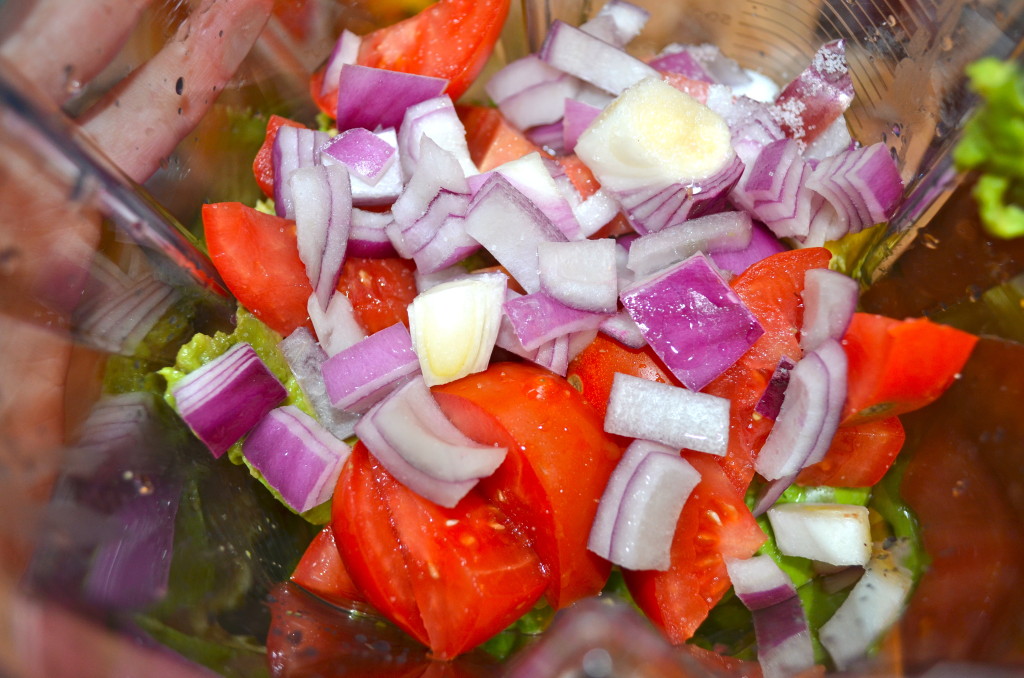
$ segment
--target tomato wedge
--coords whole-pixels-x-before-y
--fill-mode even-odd
[[[481,643],[516,620],[543,594],[548,578],[535,554],[515,531],[507,527],[504,515],[474,490],[452,509],[443,508],[417,495],[393,478],[360,443],[356,445],[342,472],[332,506],[332,526],[342,558],[356,584],[373,606],[430,649],[437,658],[449,659]]]
[[[746,506],[743,497],[713,458],[702,453],[684,452],[683,456],[701,473],[701,480],[688,499],[678,522],[671,549],[671,565],[667,571],[624,571],[625,582],[636,603],[654,624],[662,628],[671,642],[678,644],[689,639],[729,588],[730,582],[723,558],[746,558],[752,556],[767,538]]]
[[[346,295],[353,306],[356,319],[369,335],[400,322],[408,326],[407,308],[417,294],[415,275],[415,265],[410,261],[394,257],[374,259],[348,257],[344,264],[337,288]]]
[[[914,410],[933,402],[952,384],[969,357],[978,339],[975,335],[922,318],[907,319],[902,321],[872,314],[856,313],[844,338],[843,344],[849,361],[848,395],[843,415],[844,423],[856,423],[880,419]]]
[[[357,60],[358,65],[443,78],[450,81],[446,92],[454,102],[468,89],[487,62],[501,32],[510,7],[510,0],[439,0],[414,16],[363,36]],[[321,110],[333,118],[337,113],[337,88],[322,94],[323,72],[321,67],[311,79],[311,92]]]
[[[271,115],[268,121],[264,140],[253,161],[253,173],[256,181],[263,193],[268,197],[273,197],[274,191],[274,173],[272,157],[273,147],[278,131],[283,126],[306,127],[300,123],[278,115]]]
[[[766,331],[738,361],[707,386],[704,391],[730,400],[730,435],[727,455],[719,460],[738,491],[745,491],[754,474],[753,461],[771,427],[771,422],[755,414],[755,409],[781,357],[785,355],[797,360],[802,354],[798,339],[803,309],[800,293],[803,289],[804,274],[810,269],[827,267],[831,254],[823,248],[807,248],[774,254],[752,265],[732,281],[731,285]]]
[[[330,602],[341,605],[364,600],[345,568],[335,541],[332,528],[328,525],[321,530],[308,546],[290,579],[296,584]]]
[[[241,304],[272,329],[286,336],[300,326],[309,326],[307,302],[312,292],[305,268],[298,255],[294,222],[260,212],[241,203],[215,203],[202,206],[202,216],[206,241],[210,258],[231,292]]]
[[[500,362],[482,372],[434,388],[435,397],[449,419],[468,436],[482,443],[506,446],[509,451],[504,463],[492,476],[481,481],[480,491],[502,509],[516,526],[529,539],[551,577],[546,599],[555,610],[600,591],[610,574],[610,564],[585,548],[599,499],[622,450],[604,431],[601,419],[566,380],[536,366]]]
[[[903,446],[906,436],[903,426],[898,416],[859,424],[842,426],[838,429],[828,450],[822,461],[807,467],[800,472],[796,482],[803,485],[823,485],[841,487],[870,487],[879,482],[892,465]]]

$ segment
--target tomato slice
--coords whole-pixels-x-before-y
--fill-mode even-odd
[[[349,576],[336,545],[332,528],[328,525],[322,529],[310,543],[299,562],[290,579],[307,590],[332,603],[344,605],[354,602],[364,602],[363,598]]]
[[[449,419],[469,437],[486,444],[497,444],[509,448],[506,460],[492,476],[481,481],[479,490],[501,509],[528,539],[551,576],[546,599],[555,610],[600,591],[610,574],[610,564],[585,548],[599,499],[622,450],[603,430],[602,420],[566,380],[536,366],[512,363],[496,363],[483,372],[434,388],[435,397]]]
[[[593,407],[603,422],[615,373],[621,373],[662,383],[680,385],[678,381],[649,346],[633,349],[603,334],[598,334],[594,340],[570,362],[567,372],[567,381],[581,393],[585,401]]]
[[[264,194],[268,197],[273,197],[274,191],[274,174],[272,158],[273,147],[278,131],[283,126],[306,127],[300,123],[278,115],[271,115],[268,121],[264,140],[253,161],[253,173],[257,183]]]
[[[408,326],[407,307],[416,296],[415,265],[410,261],[398,258],[387,258],[371,259],[348,257],[344,264],[337,288],[345,294],[353,306],[356,319],[369,335],[401,322]]]
[[[746,558],[752,556],[767,538],[744,503],[743,497],[713,458],[702,453],[684,452],[683,456],[701,473],[701,480],[688,499],[678,522],[671,549],[671,565],[667,571],[623,571],[624,579],[635,602],[654,624],[662,628],[671,642],[678,644],[689,639],[707,616],[710,610],[724,595],[731,585],[723,558]]]
[[[922,318],[898,320],[872,314],[856,313],[844,338],[843,344],[849,361],[848,395],[843,415],[844,423],[856,423],[880,419],[914,410],[933,402],[952,384],[969,357],[978,339],[975,335]]]
[[[831,254],[823,248],[807,248],[774,254],[752,265],[732,281],[731,286],[761,324],[765,332],[738,361],[707,386],[704,392],[730,399],[730,434],[728,452],[720,461],[738,491],[744,492],[754,475],[754,459],[771,427],[771,422],[756,414],[755,409],[781,357],[785,355],[795,360],[802,355],[798,338],[803,309],[800,293],[803,289],[804,275],[808,270],[827,267]]]
[[[510,0],[439,0],[414,16],[363,36],[357,60],[358,65],[443,78],[450,81],[446,92],[454,102],[469,88],[486,63],[500,35],[510,8]],[[311,79],[311,91],[320,109],[333,118],[337,115],[337,89],[322,95],[323,71],[321,67]]]
[[[473,647],[506,627],[524,613],[542,594],[547,585],[547,577],[536,555],[515,531],[508,528],[500,509],[486,502],[481,495],[471,491],[455,508],[445,509],[417,495],[393,478],[360,443],[356,445],[341,475],[332,508],[332,523],[340,553],[355,583],[373,606],[430,649],[437,658],[447,659]]]
[[[203,205],[202,212],[205,238],[211,260],[230,291],[241,304],[272,329],[285,336],[301,326],[309,326],[307,302],[312,292],[305,268],[298,255],[294,222],[258,211],[240,203],[215,203]]]
[[[502,164],[542,150],[520,131],[508,123],[497,109],[483,106],[458,106],[457,111],[466,131],[466,139],[471,158],[481,172],[486,172]]]
[[[870,487],[879,482],[892,465],[903,446],[906,436],[903,425],[898,416],[852,425],[840,426],[824,458],[819,462],[803,469],[795,482],[804,485],[823,485],[841,487]]]

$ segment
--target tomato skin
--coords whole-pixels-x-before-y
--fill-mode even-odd
[[[500,510],[486,502],[480,494],[471,491],[455,508],[445,509],[417,495],[390,476],[361,443],[356,445],[340,477],[332,513],[332,525],[342,557],[354,581],[370,603],[431,650],[436,658],[449,659],[481,643],[516,620],[541,596],[549,581],[537,557],[516,532],[508,528]]]
[[[497,109],[483,106],[460,106],[456,110],[466,130],[466,139],[471,158],[481,172],[486,172],[502,164],[542,150],[520,131],[508,123]]]
[[[242,305],[273,330],[285,336],[301,326],[310,326],[307,310],[307,301],[312,292],[305,268],[298,255],[294,222],[258,211],[240,203],[216,203],[203,205],[202,216],[206,241],[211,260],[230,291]]]
[[[397,257],[372,259],[348,257],[344,264],[337,288],[346,295],[353,306],[356,318],[367,334],[372,334],[400,322],[408,326],[407,308],[417,294],[414,263]]]
[[[892,465],[903,446],[906,436],[903,425],[897,416],[884,419],[839,427],[825,456],[821,461],[803,469],[798,476],[796,482],[801,485],[847,487],[870,487],[879,482]]]
[[[753,264],[731,282],[731,286],[766,331],[738,361],[702,390],[707,393],[731,400],[729,445],[726,456],[719,460],[739,492],[745,491],[754,474],[754,459],[771,427],[771,422],[756,414],[755,408],[770,380],[779,361],[785,355],[796,361],[802,354],[798,338],[803,310],[800,294],[804,286],[804,276],[808,270],[827,267],[831,254],[825,248],[808,248],[777,253]]]
[[[307,548],[291,576],[290,580],[307,590],[330,602],[340,605],[344,605],[354,602],[364,602],[364,599],[352,581],[338,551],[331,526],[327,525],[316,535]]]
[[[685,504],[674,535],[671,550],[671,565],[667,571],[623,571],[625,582],[636,603],[654,624],[662,628],[671,642],[678,644],[689,639],[731,585],[723,558],[746,558],[752,556],[767,538],[744,503],[743,495],[735,489],[727,475],[711,456],[694,452],[684,452],[682,456],[701,473],[701,480]]]
[[[514,525],[527,537],[551,577],[546,594],[549,604],[556,610],[601,590],[610,573],[610,564],[585,548],[598,503],[622,450],[603,430],[602,422],[577,391],[561,377],[535,366],[513,363],[496,363],[483,372],[433,388],[435,398],[451,421],[471,438],[481,443],[505,445],[509,451],[504,463],[491,477],[481,480],[480,491],[504,511]]]
[[[614,339],[599,333],[595,339],[570,362],[567,372],[567,379],[572,386],[579,390],[585,401],[593,407],[603,422],[615,373],[621,373],[654,381],[680,386],[678,381],[649,346],[636,349],[628,347]]]
[[[912,411],[935,401],[954,381],[968,359],[978,339],[975,335],[922,318],[899,320],[866,313],[855,313],[843,341],[849,363],[848,395],[843,414],[843,423],[862,423]]]
[[[468,89],[487,62],[501,32],[510,7],[510,0],[439,0],[414,16],[363,36],[356,63],[363,66],[443,78],[449,81],[446,92],[454,102]],[[322,94],[324,68],[320,68],[311,79],[310,90],[319,107],[333,119],[337,114],[337,87]]]
[[[274,173],[272,156],[274,143],[279,129],[283,126],[287,126],[303,128],[302,124],[284,117],[272,114],[268,120],[265,138],[253,161],[253,172],[255,179],[261,190],[268,197],[274,197]]]

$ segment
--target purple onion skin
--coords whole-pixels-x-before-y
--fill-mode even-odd
[[[783,402],[785,389],[789,382],[790,372],[797,364],[787,356],[782,356],[775,370],[763,395],[755,407],[756,412],[772,420],[776,419]]]
[[[652,348],[687,388],[698,391],[733,364],[764,332],[763,327],[703,255],[699,253],[652,278],[639,281],[623,290],[619,298]]]

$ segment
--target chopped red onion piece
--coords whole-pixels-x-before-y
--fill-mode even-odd
[[[879,548],[873,553],[864,573],[837,611],[819,630],[819,639],[840,671],[850,669],[860,660],[864,658],[883,632],[899,619],[913,584],[913,579],[898,563],[894,553]]]
[[[548,64],[535,54],[531,54],[511,62],[494,74],[483,87],[494,102],[499,105],[508,99],[535,86],[565,78],[566,74]]]
[[[582,239],[583,235],[571,207],[539,152],[534,152],[496,167],[492,172],[499,174],[543,212],[560,231],[570,240]]]
[[[679,457],[679,450],[656,442],[637,438],[629,444],[609,478],[598,507],[588,540],[588,549],[608,560],[611,549],[612,536],[626,489],[630,479],[642,461],[652,454],[661,454]]]
[[[771,607],[755,611],[753,617],[758,649],[758,660],[763,678],[788,678],[805,673],[814,666],[814,651],[806,615],[799,597],[795,595]]]
[[[291,193],[290,182],[291,173],[300,168],[317,166],[321,164],[320,148],[330,140],[330,135],[326,132],[285,125],[279,129],[274,141],[271,154],[274,182],[274,205],[277,216],[294,219],[295,211]]]
[[[755,411],[763,416],[773,420],[777,420],[784,398],[785,392],[790,379],[790,374],[796,364],[792,359],[784,355],[780,359],[762,396],[755,407]]]
[[[540,242],[552,242],[567,241],[566,237],[537,206],[499,174],[493,174],[473,198],[466,216],[465,227],[466,233],[482,245],[519,283],[527,292],[538,292],[540,287],[537,247]]]
[[[440,147],[454,156],[462,169],[463,175],[468,176],[479,173],[470,156],[466,139],[466,132],[451,100],[446,94],[409,107],[405,111],[404,121],[398,135],[398,140],[401,163],[406,176],[412,175],[418,163],[423,146],[423,137],[429,138]]]
[[[744,559],[726,559],[725,564],[736,595],[748,610],[754,611],[773,606],[797,595],[797,590],[789,576],[767,554]]]
[[[314,419],[294,406],[283,406],[273,410],[254,427],[243,444],[243,454],[252,465],[281,496],[285,504],[299,514],[322,504],[330,499],[343,464],[351,450],[347,444],[333,436]]]
[[[798,473],[794,473],[783,477],[768,481],[758,490],[751,513],[756,517],[760,517],[773,506],[783,494],[796,480]]]
[[[581,233],[585,237],[591,237],[612,220],[620,212],[620,206],[612,193],[603,189],[599,189],[574,207],[573,211]]]
[[[481,245],[466,233],[465,223],[465,216],[449,214],[439,228],[432,240],[412,255],[418,271],[427,274],[433,273],[452,266],[479,250]]]
[[[512,324],[507,315],[503,314],[496,339],[495,346],[532,362],[562,376],[566,374],[570,357],[570,337],[576,337],[582,333],[578,333],[562,335],[545,343],[533,350],[527,350],[522,344],[516,334]],[[512,290],[506,290],[506,301],[523,296]]]
[[[405,179],[400,161],[389,162],[382,175],[372,182],[367,181],[355,174],[350,175],[353,205],[366,207],[391,205],[404,189]],[[395,150],[397,159],[397,136],[394,128],[388,128],[374,133],[375,137]],[[320,153],[320,162],[324,165],[344,164],[327,150],[332,142],[328,141],[324,148]]]
[[[863,506],[839,504],[804,503],[790,503],[773,506],[767,513],[780,552],[786,555],[802,557],[838,566],[855,565],[867,565],[871,555],[871,535],[868,509]]]
[[[691,390],[698,391],[733,364],[764,332],[762,326],[703,254],[699,253],[655,275],[635,282],[620,293],[620,298],[627,311],[640,328],[647,342],[675,376]]]
[[[653,59],[648,62],[650,66],[661,72],[674,73],[679,74],[691,79],[709,83],[716,83],[715,79],[705,68],[688,46],[677,44],[673,44],[668,46]]]
[[[866,147],[856,149],[822,160],[812,172],[806,183],[807,187],[823,196],[836,210],[841,222],[851,233],[890,219],[903,193],[903,183],[896,165],[887,147],[880,142]]]
[[[334,408],[330,403],[323,377],[322,367],[328,356],[306,327],[299,327],[277,345],[285,358],[301,389],[321,424],[338,439],[344,440],[354,435],[354,427],[359,415]]]
[[[404,459],[401,453],[387,441],[376,424],[372,409],[358,421],[356,432],[359,438],[367,447],[373,455],[388,471],[398,481],[421,496],[439,505],[450,508],[455,506],[477,484],[478,479],[453,482],[441,481],[417,469]]]
[[[331,156],[346,167],[354,176],[371,185],[376,184],[395,161],[397,156],[397,144],[392,144],[366,128],[352,128],[337,135],[321,149],[321,153]]]
[[[464,171],[454,155],[437,144],[431,137],[421,139],[422,147],[419,152],[422,160],[411,175],[409,181],[391,209],[397,227],[402,233],[424,215],[442,189],[454,194],[469,194],[469,188]],[[410,252],[403,256],[412,256]]]
[[[752,226],[750,243],[746,248],[736,251],[719,251],[710,253],[710,258],[720,270],[738,275],[747,269],[750,265],[771,255],[789,249],[762,224],[754,222]]]
[[[790,139],[783,139],[764,146],[731,195],[732,199],[745,207],[756,217],[761,220],[779,237],[803,237],[808,234],[813,214],[814,193],[805,185],[812,171],[809,165],[802,159],[797,142]]]
[[[668,570],[671,563],[671,546],[678,521],[684,505],[690,494],[700,481],[701,475],[676,452],[649,451],[635,465],[627,464],[627,472],[631,471],[617,497],[613,494],[607,501],[615,512],[614,524],[610,535],[607,559],[621,567],[634,570]],[[598,508],[606,502],[607,491]]]
[[[620,311],[602,322],[599,328],[601,332],[628,347],[638,349],[646,345],[646,341],[639,327],[625,311]]]
[[[725,454],[728,443],[730,402],[726,399],[620,373],[615,373],[605,419],[605,431],[615,434],[651,440],[680,449],[685,448],[720,456]]]
[[[579,137],[601,112],[601,108],[569,97],[564,103],[563,125],[562,129],[563,137],[563,147],[566,152],[573,152]]]
[[[412,221],[403,224],[396,219],[395,223],[388,227],[388,235],[396,251],[405,258],[410,258],[433,240],[447,220],[452,217],[463,217],[468,209],[470,195],[463,193],[456,193],[443,188],[435,194],[421,214]]]
[[[179,414],[201,441],[205,443],[215,457],[219,458],[287,395],[286,390],[258,356],[252,346],[246,343],[238,343],[223,354],[184,377],[173,386],[172,392]]]
[[[731,211],[695,218],[636,239],[630,246],[627,266],[638,276],[645,276],[684,260],[698,252],[711,253],[718,251],[731,251],[742,250],[750,244],[752,228],[752,220],[747,212]]]
[[[562,129],[562,120],[551,123],[534,126],[525,131],[527,139],[535,145],[541,148],[546,154],[554,156],[567,154],[562,144],[564,135]]]
[[[319,343],[329,358],[364,339],[366,334],[356,318],[352,304],[344,293],[335,290],[326,308],[321,307],[315,296],[311,296],[307,304],[307,310]]]
[[[822,461],[830,446],[840,421],[847,394],[847,384],[848,362],[845,351],[837,340],[829,338],[823,341],[812,353],[821,359],[828,373],[828,389],[825,414],[815,442],[803,463],[803,467]]]
[[[362,37],[344,28],[339,36],[324,66],[324,75],[320,94],[325,95],[338,90],[342,66],[355,64],[357,59]]]
[[[316,299],[322,308],[326,307],[337,286],[346,252],[351,222],[352,200],[348,171],[341,164],[328,167],[320,166],[296,169],[291,175],[289,181],[294,207],[299,257],[303,262]]]
[[[539,274],[542,291],[560,303],[581,310],[602,313],[614,313],[617,309],[618,295],[615,241],[609,238],[564,242],[543,242],[538,245]]]
[[[804,309],[800,338],[801,347],[806,351],[814,350],[823,342],[829,338],[838,340],[842,338],[853,316],[859,296],[859,285],[855,280],[839,272],[826,269],[812,269],[805,274],[804,287],[801,293]]]
[[[650,17],[650,13],[645,9],[624,0],[609,0],[601,9],[596,16],[580,25],[580,30],[611,44],[622,48],[640,34]]]
[[[569,307],[553,299],[542,291],[512,298],[504,303],[504,311],[509,319],[518,339],[526,350],[531,351],[560,336],[589,329],[596,329],[607,316],[607,314],[581,310]]]
[[[816,53],[810,65],[796,78],[786,85],[774,102],[780,124],[787,136],[800,141],[802,146],[812,142],[830,126],[837,118],[841,117],[852,101],[854,92],[845,54],[845,43],[842,39],[823,44]]]
[[[734,150],[744,164],[749,166],[766,144],[785,138],[785,134],[773,115],[774,109],[771,105],[745,96],[736,96],[731,89],[723,86],[710,86],[705,104],[722,117],[729,126]]]
[[[387,226],[395,221],[391,211],[379,212],[353,208],[347,253],[355,257],[368,258],[385,258],[398,256],[387,234]]]
[[[808,144],[804,151],[804,158],[808,160],[821,160],[855,148],[856,144],[853,140],[844,116],[840,116],[820,135],[812,142]]]
[[[800,470],[814,447],[823,426],[828,408],[829,390],[829,375],[827,367],[818,355],[812,352],[799,361],[790,373],[790,378],[778,416],[755,462],[755,470],[766,479],[773,480],[793,475]]]
[[[334,407],[355,412],[364,412],[393,389],[401,379],[415,373],[419,366],[409,331],[400,322],[378,332],[329,358],[323,365],[323,375],[328,395]]]
[[[491,475],[504,460],[508,449],[479,444],[467,437],[446,418],[421,376],[415,376],[375,406],[366,416],[392,448],[398,452],[409,465],[430,477],[444,482],[455,483],[483,478]]]
[[[621,94],[624,90],[646,78],[659,78],[658,72],[646,64],[613,45],[557,19],[552,25],[539,53],[540,58],[556,68],[579,78],[615,95]]]
[[[442,94],[448,85],[446,79],[352,64],[344,64],[340,69],[338,107],[336,119],[337,128],[341,131],[353,128],[375,129],[392,127],[397,128],[402,124],[405,113],[409,107]]]
[[[519,129],[524,130],[561,121],[564,115],[565,102],[578,94],[581,84],[579,80],[570,75],[556,70],[557,78],[533,85],[503,99],[497,106],[508,122]]]

